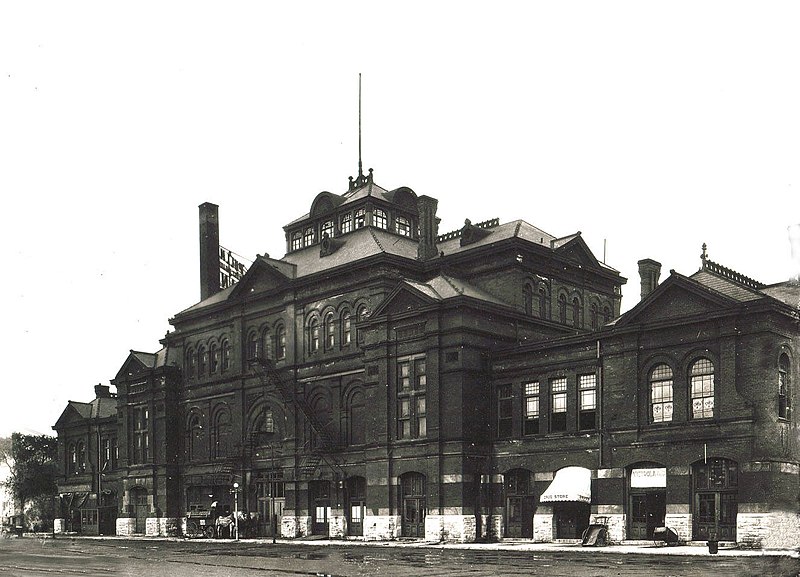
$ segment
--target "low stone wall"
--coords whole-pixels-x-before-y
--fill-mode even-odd
[[[401,523],[400,516],[384,515],[373,516],[367,515],[364,519],[364,540],[369,541],[379,541],[394,540],[400,537]]]
[[[425,537],[426,541],[457,542],[462,543],[475,541],[476,537],[476,520],[474,516],[464,515],[452,515],[427,515],[425,519]]]

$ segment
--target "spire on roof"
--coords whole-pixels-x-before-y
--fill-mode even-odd
[[[358,96],[358,175],[354,180],[353,176],[349,177],[349,190],[351,191],[373,181],[372,168],[368,169],[369,175],[365,177],[363,173],[362,156],[362,142],[361,119],[361,73],[359,73]]]
[[[707,247],[706,243],[702,243],[702,249],[701,260],[703,264],[703,268],[708,257],[707,252]]]

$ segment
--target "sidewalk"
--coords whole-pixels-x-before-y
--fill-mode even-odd
[[[322,547],[345,547],[349,546],[366,547],[418,548],[485,551],[544,552],[563,552],[593,554],[629,554],[652,555],[741,557],[772,556],[800,558],[800,550],[788,548],[784,549],[745,549],[736,547],[733,543],[721,543],[717,554],[711,555],[704,541],[674,546],[658,545],[649,541],[642,541],[595,547],[591,546],[584,547],[579,543],[537,543],[527,540],[506,539],[498,542],[445,543],[426,541],[415,539],[402,539],[390,541],[366,541],[359,539],[342,539],[304,538],[288,539],[278,538],[275,543],[281,545],[296,545]],[[189,539],[185,537],[107,536],[90,536],[59,534],[56,539],[116,540],[183,541],[234,544],[261,544],[268,546],[273,544],[271,538],[249,538],[236,541],[231,539]],[[26,537],[38,536],[28,533]],[[46,538],[52,538],[48,532]]]

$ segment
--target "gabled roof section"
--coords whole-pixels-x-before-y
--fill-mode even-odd
[[[622,327],[642,321],[649,324],[676,318],[682,318],[732,307],[740,303],[736,299],[690,278],[671,271],[671,275],[644,299],[634,307],[617,319],[613,324],[617,327]]]
[[[582,237],[580,231],[573,235],[552,241],[551,245],[555,253],[569,260],[575,261],[585,268],[602,268],[596,257],[595,257]]]
[[[508,305],[488,293],[461,280],[447,275],[439,275],[426,282],[420,282],[405,280],[400,283],[375,310],[372,316],[377,316],[390,312],[404,311],[414,307],[413,303],[409,301],[408,294],[413,295],[414,299],[418,306],[440,302],[453,298],[464,296],[494,304],[507,306]]]
[[[549,247],[551,242],[555,237],[522,220],[516,220],[511,222],[492,226],[481,226],[485,223],[479,223],[476,227],[481,227],[483,232],[487,232],[483,237],[462,246],[460,239],[463,228],[437,237],[437,248],[447,255],[461,252],[479,247],[485,246],[511,238],[520,238],[539,245]],[[492,221],[485,221],[491,224]]]
[[[800,310],[800,282],[796,281],[789,281],[764,287],[760,292],[787,305],[795,310]]]
[[[331,212],[344,205],[356,203],[368,197],[375,197],[390,203],[396,203],[401,199],[397,192],[408,191],[415,196],[411,188],[403,187],[390,192],[374,183],[371,177],[364,179],[365,183],[341,195],[337,195],[326,191],[320,193],[315,197],[309,212],[285,225],[284,231],[296,225],[311,218],[319,217],[327,212]]]
[[[259,255],[240,281],[233,286],[233,290],[230,294],[230,298],[238,298],[246,294],[254,292],[264,292],[278,288],[289,282],[296,274],[296,267],[286,262]]]
[[[74,401],[69,401],[66,407],[56,422],[53,428],[58,429],[77,423],[93,419],[101,419],[116,416],[116,397],[100,397],[95,399],[89,403]]]
[[[149,353],[131,350],[129,354],[116,376],[114,380],[125,380],[132,379],[150,372],[157,366],[156,363],[159,357],[159,353]],[[161,356],[165,359],[165,354]]]

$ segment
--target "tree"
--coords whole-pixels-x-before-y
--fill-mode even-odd
[[[57,490],[56,479],[57,441],[55,437],[44,435],[27,435],[20,433],[12,433],[9,464],[11,469],[10,485],[19,509],[25,510],[27,504],[29,521],[33,524],[36,520],[50,522],[53,517],[52,505],[48,506]]]

